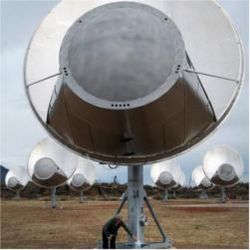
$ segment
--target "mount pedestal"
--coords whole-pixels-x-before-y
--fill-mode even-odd
[[[14,195],[13,200],[17,200],[17,201],[21,199],[20,196],[20,189],[17,189],[16,192],[15,197]]]
[[[86,200],[83,193],[83,190],[81,190],[80,193],[80,203],[84,203]]]
[[[62,209],[63,209],[62,204],[61,206],[60,202],[57,201],[56,194],[56,187],[52,187],[50,190],[50,200],[51,201],[47,202],[46,201],[45,208]]]
[[[56,192],[56,187],[52,187],[51,190],[51,208],[56,208],[57,207]]]
[[[176,199],[176,192],[177,191],[173,190],[173,199]]]
[[[208,199],[208,195],[206,190],[202,190],[200,195],[200,199]]]
[[[165,189],[164,192],[163,201],[166,202],[168,201],[168,189]]]
[[[222,203],[226,203],[227,196],[225,191],[225,187],[221,186],[220,188],[221,192],[220,202]]]
[[[46,202],[44,207],[47,208],[51,208],[55,209],[59,207],[58,206],[56,196],[56,187],[52,187],[51,189],[50,187],[50,201]]]
[[[137,239],[136,243],[129,237],[127,243],[118,243],[116,247],[121,249],[147,248],[153,248],[164,249],[172,247],[171,243],[168,237],[165,233],[159,222],[157,217],[148,199],[145,191],[143,187],[143,166],[129,166],[128,169],[128,187],[127,191],[123,197],[122,201],[120,205],[115,214],[116,215],[120,213],[125,203],[128,202],[128,226],[132,233]],[[147,221],[147,219],[144,213],[144,203],[145,203],[162,237],[162,242],[145,242],[144,237],[144,231],[147,229],[145,228]]]

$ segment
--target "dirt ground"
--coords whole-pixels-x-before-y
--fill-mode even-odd
[[[9,200],[1,200],[1,248],[95,248],[100,240],[101,236],[102,225],[111,217],[118,205],[120,201],[91,201],[81,204],[76,200],[67,200],[60,203],[63,207],[62,209],[53,209],[45,207],[45,201],[33,200],[23,200],[19,201]],[[218,204],[214,201],[182,200],[173,200],[166,204],[161,201],[153,201],[152,203],[164,229],[172,241],[175,248],[248,248],[249,244],[248,221],[248,202],[230,202],[225,205]],[[152,219],[146,210],[149,222],[145,230],[145,237],[146,241],[156,241],[161,239]],[[123,231],[119,235],[118,241],[123,241],[126,236]],[[122,211],[126,217],[126,208]]]

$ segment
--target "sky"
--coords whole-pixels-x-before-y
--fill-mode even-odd
[[[25,93],[23,79],[23,66],[25,53],[30,39],[34,31],[50,10],[56,5],[57,1],[6,1],[0,0],[1,4],[1,102],[0,111],[1,118],[0,129],[1,133],[0,154],[0,163],[9,168],[15,165],[26,166],[30,152],[37,143],[48,135],[36,118],[29,105]],[[218,1],[230,16],[241,37],[244,47],[246,64],[245,81],[239,98],[230,115],[216,131],[195,147],[188,151],[180,155],[176,158],[186,175],[187,181],[189,184],[192,170],[196,167],[202,164],[202,160],[205,153],[208,149],[216,145],[226,144],[236,149],[242,156],[244,162],[245,170],[243,175],[244,179],[248,179],[249,173],[249,86],[249,76],[248,72],[249,66],[249,32],[249,9],[247,0],[221,0]],[[120,167],[116,170],[112,170],[107,167],[103,167],[97,166],[97,181],[112,181],[116,174],[119,182],[125,183],[127,178],[127,171],[126,167]],[[147,184],[152,184],[150,176],[150,166],[145,166],[144,171],[144,182]]]

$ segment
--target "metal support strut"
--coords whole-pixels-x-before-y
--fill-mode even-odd
[[[56,208],[57,207],[56,192],[56,187],[52,187],[51,190],[51,206],[52,208]]]
[[[173,190],[173,199],[176,199],[176,192],[177,191]]]
[[[220,188],[221,190],[221,198],[220,199],[221,203],[226,203],[227,196],[225,191],[225,187],[221,186]]]
[[[128,169],[128,187],[127,191],[123,197],[122,201],[120,205],[115,214],[119,214],[127,200],[128,202],[128,226],[132,233],[138,239],[135,243],[129,236],[128,243],[118,244],[118,248],[171,248],[172,246],[170,241],[160,224],[156,215],[148,199],[145,191],[143,187],[143,166],[129,166]],[[162,237],[162,242],[149,242],[145,243],[144,236],[144,230],[146,222],[146,217],[144,213],[144,201],[148,208],[151,215]]]
[[[168,201],[168,189],[166,189],[164,190],[163,201],[166,202]]]
[[[144,227],[143,223],[144,222],[140,220],[144,217],[143,208],[144,197],[143,180],[143,167],[141,166],[136,166],[132,167],[128,167],[128,225],[132,233],[132,234],[136,236],[138,240],[136,244],[140,245],[144,243],[144,239],[143,228]],[[132,239],[129,238],[130,243],[133,243]]]
[[[206,190],[202,189],[200,196],[200,199],[208,199],[208,195]]]
[[[20,200],[21,199],[20,196],[20,189],[18,189],[17,191],[16,189],[16,194],[15,198],[16,200]]]
[[[85,199],[84,200],[83,190],[80,190],[80,203],[83,203]]]

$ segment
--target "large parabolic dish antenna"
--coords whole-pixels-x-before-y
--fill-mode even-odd
[[[169,189],[173,187],[177,187],[179,185],[182,178],[182,171],[179,165],[176,161],[171,159],[163,162],[154,164],[151,168],[151,170],[150,174],[153,181],[158,187],[166,189]]]
[[[175,155],[191,147],[203,139],[217,127],[229,112],[239,92],[243,78],[243,58],[241,41],[229,18],[215,1],[154,1],[140,0],[128,2],[87,0],[83,1],[63,0],[47,16],[36,31],[28,47],[25,64],[25,85],[30,103],[39,120],[50,133],[64,144],[85,156],[104,162],[114,164],[135,165],[148,163]]]
[[[186,177],[183,171],[181,169],[181,173],[179,177],[178,183],[174,186],[173,186],[172,190],[175,191],[177,191],[183,188],[186,182]]]
[[[192,173],[192,179],[196,187],[197,186],[199,188],[204,189],[208,189],[212,187],[212,183],[210,181],[206,176],[204,173],[202,166],[199,166],[195,168]]]
[[[203,170],[205,174],[209,179],[213,183],[219,186],[229,187],[237,184],[241,177],[244,169],[243,161],[239,153],[235,150],[227,146],[216,146],[207,152],[204,157],[203,162]]]
[[[50,138],[46,138],[37,144],[32,151],[29,158],[28,165],[28,171],[30,175],[33,182],[38,185],[46,188],[57,187],[62,185],[71,177],[75,170],[77,161],[75,160],[77,159],[76,155],[63,147],[57,143],[57,142]]]
[[[89,189],[94,183],[96,179],[96,173],[94,164],[92,163],[88,160],[80,158],[78,158],[77,162],[77,166],[75,171],[71,178],[67,182],[70,188],[76,191],[83,191]]]
[[[28,183],[30,179],[26,168],[22,166],[18,166],[16,167],[12,167],[8,172],[5,178],[5,183],[6,187],[13,191],[18,191],[24,188]]]

